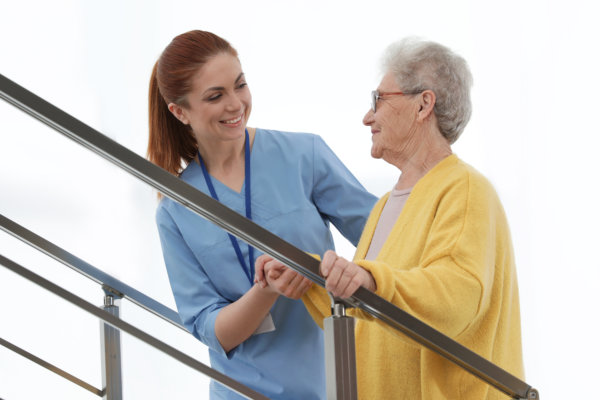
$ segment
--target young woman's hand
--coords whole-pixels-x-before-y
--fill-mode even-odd
[[[313,282],[269,256],[263,254],[256,259],[255,266],[255,283],[262,288],[272,290],[280,294],[293,299],[300,299],[310,288]]]

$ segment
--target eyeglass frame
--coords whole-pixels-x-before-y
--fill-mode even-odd
[[[410,95],[419,94],[423,92],[421,89],[421,91],[411,92],[404,92],[400,91],[396,92],[379,92],[379,90],[373,90],[371,93],[371,110],[372,110],[374,114],[377,110],[377,101],[383,97],[383,96],[402,95]]]

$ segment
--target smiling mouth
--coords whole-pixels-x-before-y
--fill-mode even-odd
[[[220,121],[223,123],[226,124],[235,124],[241,121],[243,114],[233,119]]]

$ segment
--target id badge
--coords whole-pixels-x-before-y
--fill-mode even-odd
[[[254,335],[270,332],[275,331],[275,326],[272,317],[270,313],[269,312],[258,327],[253,334]]]

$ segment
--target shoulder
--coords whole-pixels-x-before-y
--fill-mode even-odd
[[[422,179],[423,183],[429,186],[446,187],[465,186],[465,188],[488,191],[493,189],[492,185],[486,177],[473,167],[459,158],[455,155],[451,155],[440,162]]]
[[[172,221],[171,212],[173,205],[173,201],[167,197],[163,196],[160,200],[157,206],[155,213],[155,219],[159,226],[171,220]]]
[[[468,196],[471,198],[478,198],[481,200],[487,199],[495,202],[498,200],[496,191],[492,184],[483,174],[473,167],[462,160],[458,159],[455,175],[456,175],[456,180],[467,186],[468,190]]]
[[[178,202],[166,196],[162,196],[155,210],[155,221],[159,227],[174,226],[179,226],[182,222],[186,222],[189,217],[186,215],[189,210],[184,206]]]
[[[455,155],[451,155],[439,163],[422,178],[417,184],[412,192],[425,198],[433,199],[437,202],[450,201],[461,203],[477,204],[481,205],[500,202],[493,186],[486,177],[473,167],[460,159]]]

